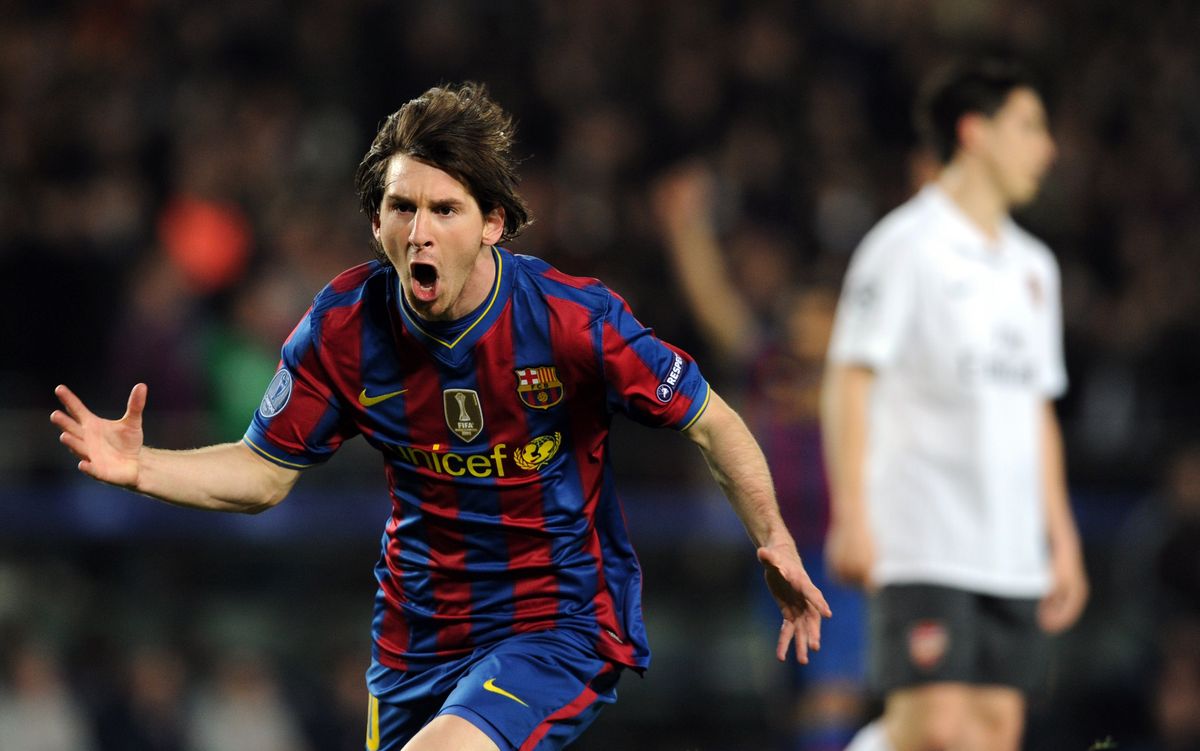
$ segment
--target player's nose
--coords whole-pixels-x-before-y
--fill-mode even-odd
[[[1048,134],[1047,133],[1045,147],[1045,163],[1047,167],[1052,164],[1057,160],[1059,151],[1057,143],[1053,137]]]
[[[409,245],[415,248],[426,247],[432,244],[433,239],[431,231],[432,227],[431,217],[428,211],[419,208],[414,212],[410,227],[410,231],[408,239]]]

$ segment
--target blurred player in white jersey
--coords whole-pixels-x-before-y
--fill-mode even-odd
[[[924,89],[917,115],[942,167],[935,181],[881,221],[854,252],[839,304],[822,398],[822,419],[833,494],[833,514],[826,551],[834,574],[869,589],[870,681],[885,698],[885,714],[857,734],[850,751],[977,749],[1014,751],[1020,747],[1027,694],[1040,684],[1050,634],[1069,628],[1081,614],[1088,592],[1079,539],[1067,496],[1060,431],[1052,402],[1065,391],[1058,267],[1048,248],[1012,222],[1009,211],[1032,200],[1056,153],[1042,99],[1022,68],[1001,60],[956,65],[931,80]]]

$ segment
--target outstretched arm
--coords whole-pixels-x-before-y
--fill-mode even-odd
[[[187,451],[173,451],[150,448],[143,444],[142,418],[147,396],[146,384],[138,384],[132,389],[124,416],[118,420],[103,419],[92,413],[70,389],[61,385],[54,390],[64,408],[51,413],[51,422],[63,431],[59,440],[80,459],[78,469],[101,482],[121,487],[179,506],[233,512],[256,513],[277,504],[287,495],[299,476],[299,472],[274,465],[259,457],[242,443],[223,444]]]
[[[831,612],[822,594],[812,582],[804,568],[791,535],[784,524],[777,505],[767,463],[758,445],[740,417],[714,391],[705,412],[685,433],[701,450],[713,474],[757,547],[757,556],[764,569],[766,581],[783,615],[783,623],[777,646],[777,658],[785,661],[790,642],[794,639],[797,661],[807,663],[809,649],[819,649],[821,617],[829,617]]]

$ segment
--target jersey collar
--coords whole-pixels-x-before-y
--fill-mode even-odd
[[[922,199],[934,207],[941,221],[942,229],[953,242],[953,247],[960,252],[989,261],[997,261],[1004,257],[1012,235],[1013,223],[1011,217],[1004,217],[1001,221],[998,238],[991,238],[972,222],[957,204],[935,183],[929,183],[921,191]]]

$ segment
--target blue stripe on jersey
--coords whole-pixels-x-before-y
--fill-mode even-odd
[[[604,552],[604,575],[608,582],[620,582],[624,588],[613,593],[624,598],[616,600],[615,605],[625,631],[623,638],[643,653],[637,656],[647,663],[649,658],[648,641],[643,618],[641,601],[642,589],[642,575],[635,551],[626,531],[626,523],[614,482],[614,476],[609,465],[602,476],[601,499],[597,506],[595,524]],[[607,465],[609,461],[607,454],[605,460]]]

